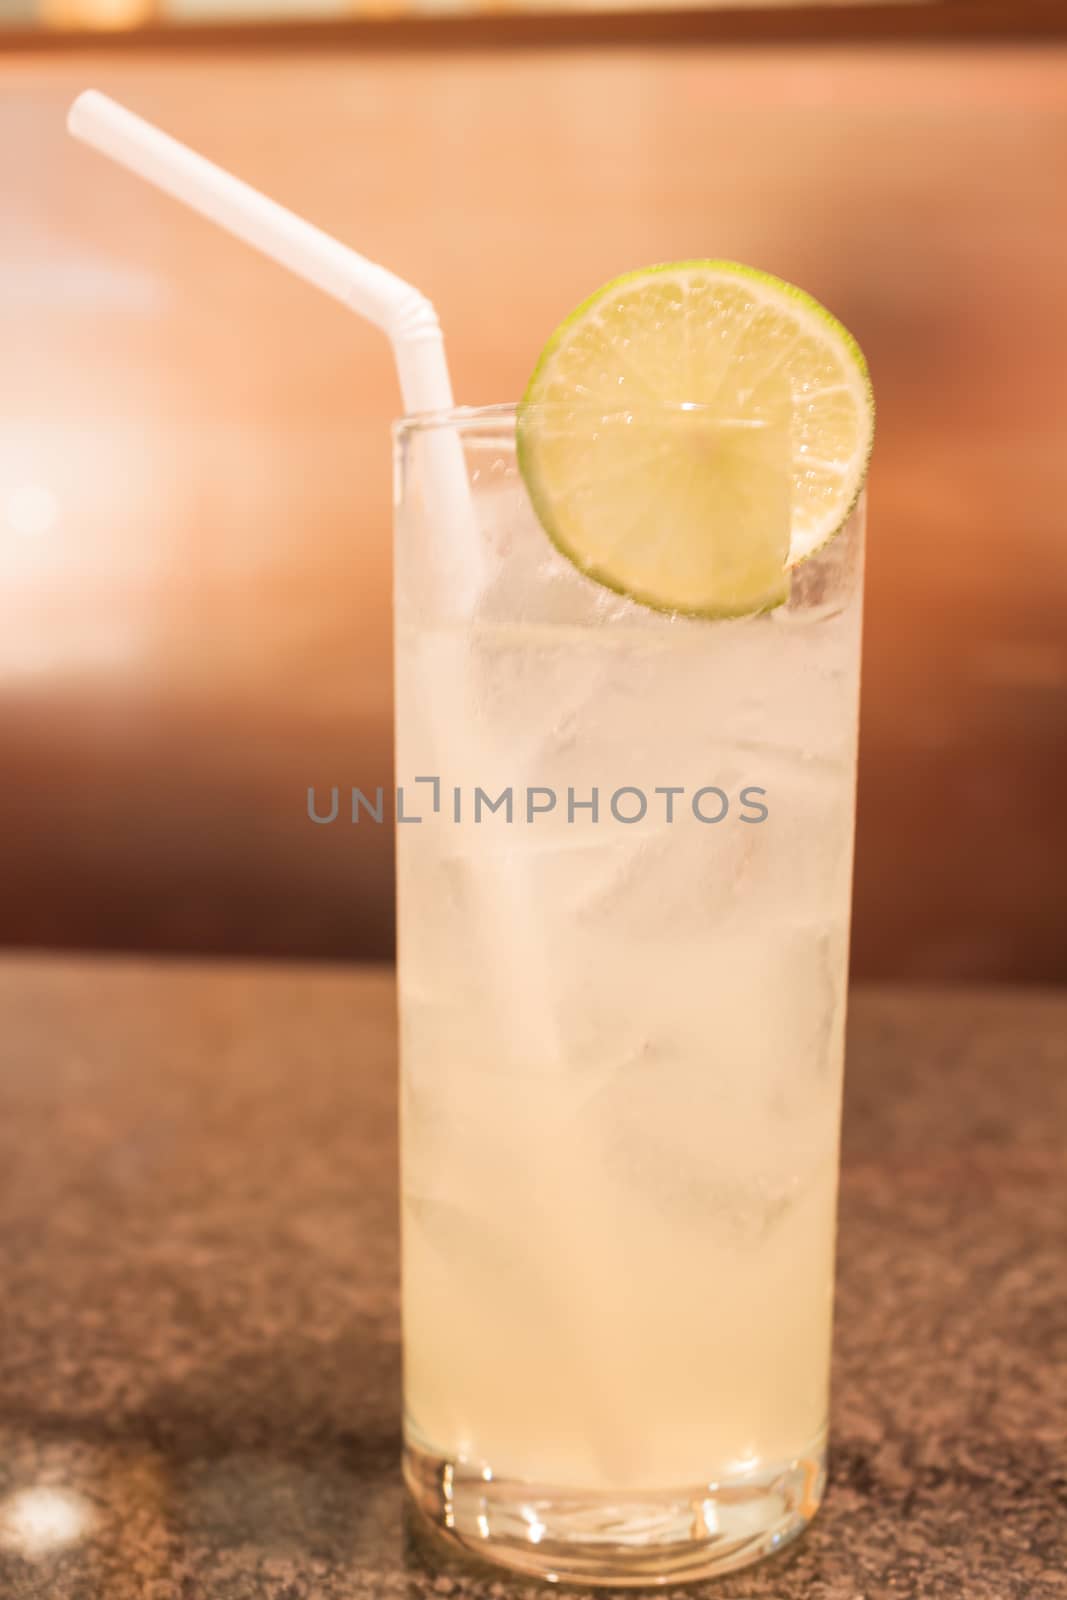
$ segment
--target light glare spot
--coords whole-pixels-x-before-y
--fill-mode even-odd
[[[96,1519],[93,1507],[87,1499],[74,1491],[41,1486],[19,1491],[0,1502],[0,1546],[31,1557],[75,1543],[91,1529]]]
[[[58,502],[53,492],[44,485],[30,482],[18,485],[9,492],[4,503],[4,519],[9,529],[17,535],[30,538],[44,535],[54,527],[58,516]]]
[[[522,1510],[523,1516],[527,1523],[529,1541],[535,1544],[540,1543],[546,1531],[546,1527],[532,1508],[525,1506]]]

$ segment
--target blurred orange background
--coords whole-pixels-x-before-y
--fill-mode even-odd
[[[470,404],[516,397],[547,334],[577,300],[613,274],[654,260],[713,254],[755,262],[811,289],[855,331],[870,358],[881,411],[872,487],[853,966],[862,976],[1067,979],[1067,833],[1059,784],[1067,759],[1067,42],[655,43],[611,38],[601,40],[362,46],[323,44],[15,50],[0,54],[0,349],[0,753],[0,943],[186,951],[389,956],[393,932],[389,829],[308,824],[306,788],[390,782],[390,419],[398,405],[388,349],[364,324],[66,137],[64,111],[80,88],[97,86],[427,290],[443,315],[458,395]]]

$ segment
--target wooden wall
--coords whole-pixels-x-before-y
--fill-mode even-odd
[[[0,72],[0,942],[325,954],[389,952],[391,864],[387,830],[311,827],[303,814],[306,786],[389,781],[389,421],[397,402],[387,349],[361,323],[65,138],[65,105],[92,82],[428,289],[446,321],[458,392],[471,403],[515,397],[546,334],[580,297],[616,272],[657,259],[719,253],[760,264],[812,289],[858,333],[871,360],[881,411],[873,475],[854,959],[862,974],[1063,980],[1067,975],[1067,833],[1062,799],[1067,743],[1067,45],[896,45],[608,46],[359,52],[329,49],[8,55]]]

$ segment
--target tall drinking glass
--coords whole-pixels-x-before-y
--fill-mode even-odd
[[[864,513],[862,500],[842,533],[794,572],[788,602],[761,615],[720,621],[656,613],[587,579],[552,546],[529,501],[516,458],[516,408],[501,406],[397,424],[396,665],[406,1481],[420,1509],[455,1540],[530,1573],[604,1583],[644,1583],[728,1571],[777,1548],[807,1525],[823,1494],[854,809]],[[480,577],[473,617],[434,490],[433,458],[447,432],[457,439],[469,480]]]

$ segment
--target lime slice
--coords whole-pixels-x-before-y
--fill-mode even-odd
[[[678,262],[627,274],[594,293],[559,327],[545,347],[519,409],[518,460],[532,502],[550,538],[575,565],[598,581],[655,608],[711,616],[748,614],[779,604],[789,595],[789,570],[840,532],[862,488],[872,443],[874,407],[866,364],[856,341],[816,300],[773,276],[728,261]]]

